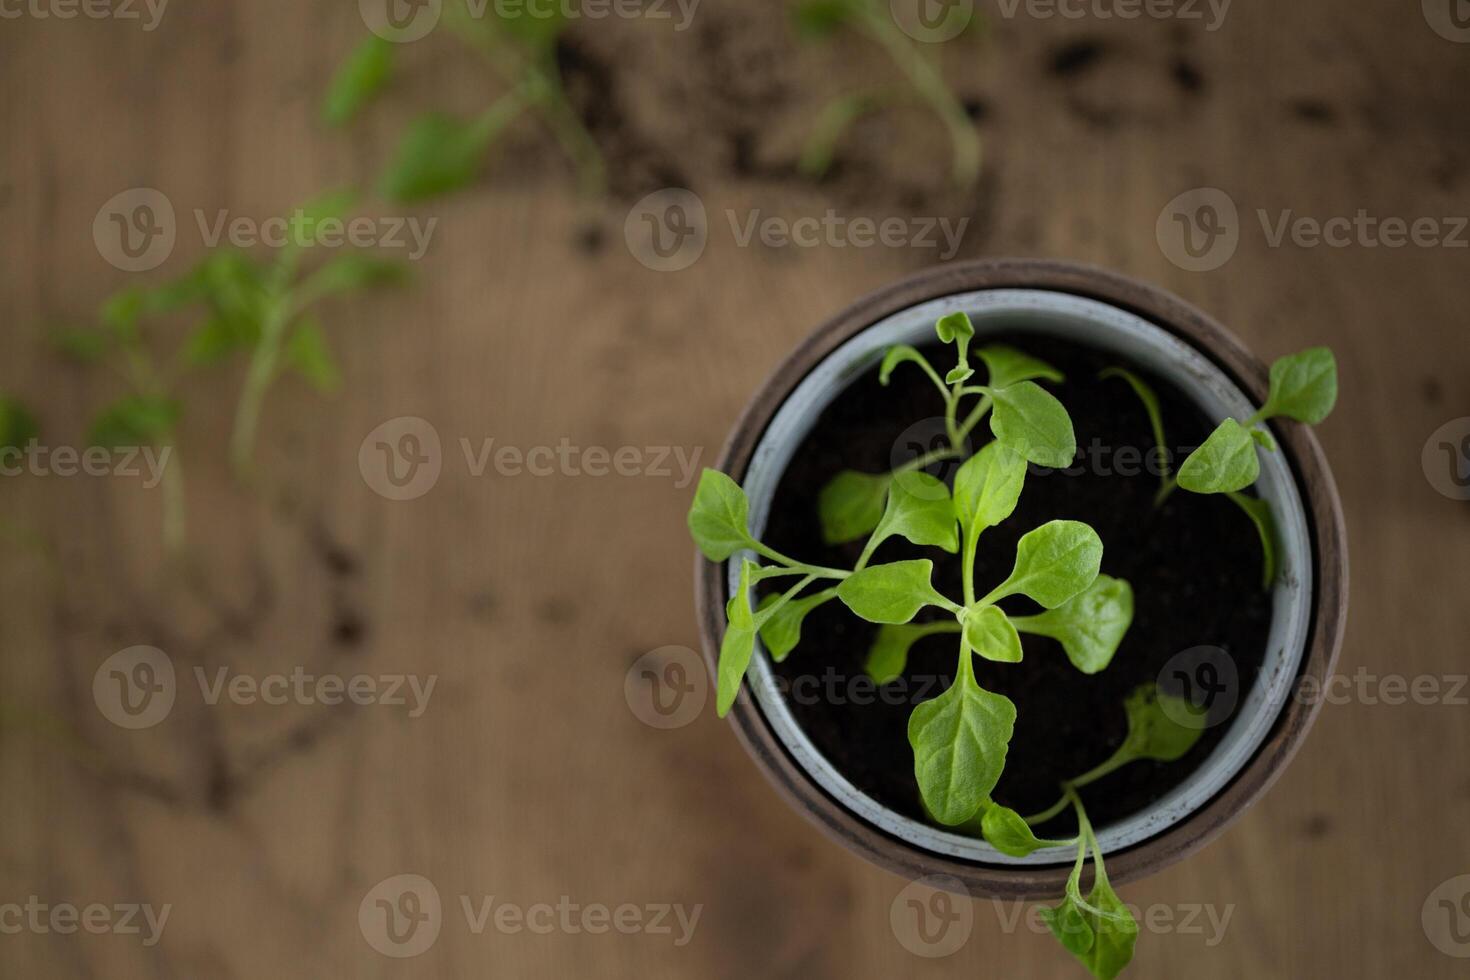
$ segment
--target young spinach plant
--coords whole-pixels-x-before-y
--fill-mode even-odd
[[[591,198],[605,195],[607,179],[603,155],[567,95],[556,57],[556,43],[569,24],[565,10],[553,4],[533,13],[528,6],[512,11],[497,4],[473,4],[464,0],[444,0],[443,25],[468,48],[485,59],[506,90],[476,117],[466,120],[436,112],[419,116],[404,136],[380,187],[387,199],[402,202],[429,198],[467,186],[482,172],[493,144],[516,119],[532,112],[549,129],[576,170],[579,191]],[[323,117],[333,125],[345,125],[386,88],[394,72],[400,46],[375,35],[363,40],[336,71],[323,105]]]
[[[1337,370],[1334,355],[1327,347],[1318,347],[1280,358],[1271,364],[1269,392],[1266,404],[1244,421],[1228,418],[1221,422],[1208,438],[1185,459],[1176,476],[1170,473],[1161,412],[1157,395],[1144,380],[1120,367],[1103,370],[1101,377],[1118,377],[1129,384],[1148,414],[1161,465],[1161,485],[1154,504],[1159,507],[1177,487],[1199,494],[1223,494],[1243,511],[1255,527],[1262,549],[1262,588],[1270,588],[1276,579],[1279,549],[1275,523],[1268,504],[1258,497],[1242,493],[1259,478],[1258,446],[1267,451],[1276,451],[1277,444],[1263,423],[1275,417],[1286,417],[1314,426],[1329,416],[1337,400]]]
[[[901,30],[886,0],[799,0],[792,9],[798,34],[808,38],[825,37],[846,26],[878,44],[904,76],[912,93],[906,97],[896,97],[887,89],[845,94],[832,99],[821,111],[800,157],[799,168],[809,176],[820,177],[829,170],[838,143],[847,129],[866,114],[911,100],[931,109],[945,127],[952,147],[951,173],[954,184],[964,189],[973,186],[979,175],[982,161],[982,143],[962,104],[946,84],[937,62],[926,47]],[[947,6],[944,17],[969,19],[972,15],[968,7],[956,4]],[[951,34],[945,22],[934,26],[945,35]]]
[[[704,470],[688,516],[689,529],[701,552],[713,562],[739,559],[739,584],[729,600],[717,669],[717,712],[723,717],[733,705],[753,656],[757,635],[775,661],[781,662],[799,645],[804,617],[834,598],[859,617],[880,626],[866,669],[882,683],[900,676],[914,641],[938,633],[957,635],[957,659],[952,686],[913,709],[907,728],[922,805],[936,823],[978,833],[1004,854],[1027,853],[1041,846],[1077,846],[1078,858],[1063,904],[1050,913],[1058,937],[1096,976],[1110,980],[1130,959],[1138,926],[1109,886],[1101,854],[1076,789],[1137,758],[1165,758],[1186,739],[1170,733],[1154,691],[1129,700],[1130,737],[1110,760],[1061,788],[1078,815],[1078,834],[1066,841],[1041,841],[1029,829],[1057,816],[1061,806],[1028,821],[993,799],[1013,732],[1017,709],[1008,698],[979,686],[972,657],[1010,664],[1022,661],[1021,632],[1053,639],[1076,669],[1090,675],[1108,666],[1131,624],[1134,598],[1128,582],[1100,573],[1104,546],[1091,526],[1067,519],[1050,520],[1020,537],[1009,576],[985,590],[975,581],[975,562],[982,533],[1011,517],[1023,490],[1029,463],[1062,468],[1075,456],[1075,434],[1065,408],[1034,379],[1061,381],[1055,368],[1011,348],[991,346],[976,352],[987,371],[986,384],[974,384],[969,350],[975,331],[967,315],[953,312],[936,322],[939,340],[954,346],[958,363],[942,377],[919,350],[903,344],[888,350],[879,371],[884,385],[898,365],[911,361],[931,379],[944,401],[948,445],[886,474],[841,473],[823,490],[818,505],[825,539],[830,543],[868,538],[852,569],[812,565],[777,551],[749,533],[749,502],[741,488],[723,472]],[[950,598],[933,588],[931,559],[919,558],[869,564],[879,546],[893,537],[961,556],[962,595]],[[923,470],[929,464],[963,456],[966,438],[988,414],[994,439],[961,463],[951,488]],[[766,579],[795,581],[751,608],[751,589]],[[1000,604],[1012,596],[1026,596],[1044,610],[1031,616],[1007,612]],[[1083,898],[1079,882],[1089,850],[1095,870],[1092,892]],[[938,620],[914,622],[924,608],[940,610]]]

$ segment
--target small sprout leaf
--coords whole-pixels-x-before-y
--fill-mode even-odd
[[[699,549],[710,561],[723,561],[739,550],[752,544],[747,528],[749,504],[743,490],[726,474],[707,468],[703,472],[687,518],[688,526]]]
[[[1056,468],[1070,466],[1076,453],[1075,435],[1071,421],[1065,409],[1057,399],[1032,381],[1023,381],[1007,387],[988,390],[995,403],[990,425],[997,439],[1030,462]]]
[[[1271,365],[1269,398],[1259,414],[1262,419],[1284,416],[1309,424],[1318,424],[1331,413],[1337,398],[1337,369],[1334,355],[1328,347],[1315,347],[1279,359]]]
[[[981,689],[975,680],[966,655],[953,685],[937,697],[917,706],[909,718],[908,735],[914,754],[915,774],[925,806],[939,823],[952,826],[966,822],[986,803],[1003,770],[1016,715],[1015,705],[1003,696]]]
[[[864,670],[877,684],[886,684],[898,678],[905,668],[909,652],[914,643],[927,636],[958,632],[960,628],[958,623],[950,619],[924,624],[886,624],[881,626],[866,658]]]
[[[301,319],[287,341],[283,351],[285,362],[318,391],[329,392],[337,390],[341,382],[340,372],[320,324],[314,317],[308,315]]]
[[[331,81],[323,106],[323,117],[330,125],[341,125],[347,122],[383,88],[392,73],[394,44],[374,34],[363,40],[341,65]]]
[[[1008,595],[1024,594],[1048,609],[1055,609],[1089,587],[1097,579],[1104,546],[1095,531],[1087,524],[1068,520],[1054,520],[1027,533],[1019,540],[1012,574],[988,598],[992,601]]]
[[[93,424],[89,436],[91,444],[108,448],[139,447],[157,445],[167,438],[180,416],[179,404],[174,400],[156,396],[130,395],[120,399],[101,412]]]
[[[823,487],[818,496],[818,510],[825,544],[838,544],[860,539],[876,528],[883,515],[891,474],[867,474],[844,469]]]
[[[933,563],[928,559],[916,559],[871,566],[855,572],[843,580],[837,587],[837,595],[858,616],[870,622],[893,624],[908,623],[920,609],[927,605],[949,606],[949,602],[936,592],[931,583]]]
[[[985,807],[981,822],[981,831],[986,841],[1006,855],[1017,857],[1025,857],[1039,849],[1056,846],[1066,846],[1069,842],[1038,839],[1023,818],[1015,810],[996,804]]]
[[[992,605],[966,610],[963,621],[963,634],[970,647],[981,656],[992,661],[1007,663],[1018,663],[1022,660],[1023,652],[1016,628],[1000,609]]]
[[[955,474],[954,505],[959,521],[968,538],[1002,522],[1013,512],[1021,493],[1026,473],[1026,461],[999,442],[991,442],[964,463]]]
[[[742,562],[739,585],[727,604],[727,626],[721,645],[717,670],[717,714],[724,718],[734,702],[752,657],[757,629],[754,616],[750,607],[749,591],[753,574],[757,569],[755,563],[747,559]]]
[[[1253,522],[1261,544],[1263,557],[1262,566],[1262,589],[1269,589],[1274,582],[1277,574],[1278,550],[1277,537],[1274,519],[1269,505],[1263,500],[1236,492],[1227,495]]]
[[[955,512],[948,488],[942,481],[925,473],[916,471],[894,476],[889,487],[887,505],[868,546],[870,551],[889,536],[898,535],[917,545],[937,547],[952,554],[958,550]]]
[[[1178,475],[1178,485],[1188,491],[1205,494],[1237,491],[1254,483],[1259,474],[1259,462],[1254,441],[1243,426],[1234,419],[1226,418],[1211,434],[1181,465]]]
[[[1019,631],[1049,637],[1060,642],[1069,660],[1080,671],[1086,674],[1096,673],[1108,666],[1131,623],[1133,615],[1133,594],[1129,582],[1100,574],[1089,588],[1058,607],[1034,616],[1013,618],[1012,623]]]
[[[39,427],[35,418],[22,403],[11,397],[0,395],[0,449],[22,449],[39,434]]]
[[[759,634],[773,661],[782,662],[799,643],[803,621],[809,612],[837,596],[835,589],[827,589],[809,596],[792,599],[783,603],[780,595],[774,594],[766,596],[758,607],[758,612],[768,614],[759,627]]]
[[[1187,699],[1160,691],[1152,682],[1138,687],[1125,701],[1129,732],[1118,754],[1133,759],[1151,759],[1167,762],[1178,760],[1191,749],[1203,733],[1203,727],[1187,727],[1175,719],[1201,713]]]
[[[1051,365],[1007,345],[993,344],[981,348],[976,352],[987,368],[988,376],[986,383],[991,388],[1005,388],[1023,381],[1038,379],[1059,382],[1064,381],[1064,375]]]

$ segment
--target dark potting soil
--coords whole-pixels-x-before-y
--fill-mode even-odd
[[[1270,618],[1269,594],[1261,588],[1261,550],[1252,524],[1228,498],[1177,491],[1155,509],[1159,478],[1147,463],[1154,442],[1146,412],[1122,379],[1098,380],[1099,370],[1119,363],[1114,356],[1056,339],[1028,335],[998,338],[1055,366],[1067,376],[1063,384],[1046,384],[1071,414],[1080,452],[1066,472],[1031,468],[1017,509],[1007,521],[981,535],[975,581],[981,594],[1009,574],[1019,536],[1051,519],[1064,518],[1088,522],[1104,541],[1103,572],[1130,581],[1135,595],[1135,619],[1108,669],[1089,677],[1073,668],[1057,642],[1023,634],[1024,660],[1018,665],[974,659],[978,683],[1014,701],[1018,718],[995,799],[1027,815],[1056,802],[1061,781],[1084,773],[1111,755],[1127,733],[1123,701],[1140,684],[1156,680],[1167,660],[1201,644],[1223,648],[1236,663],[1241,691],[1250,690],[1263,660]],[[896,811],[923,820],[906,730],[913,706],[938,694],[952,683],[958,640],[951,634],[927,637],[913,646],[903,680],[878,690],[862,672],[876,629],[833,600],[807,616],[800,644],[775,671],[798,722],[820,751],[861,791]],[[815,507],[820,488],[842,468],[877,473],[944,445],[941,397],[916,365],[900,365],[886,388],[878,383],[876,369],[856,381],[825,410],[779,483],[764,540],[776,549],[810,563],[852,568],[864,544],[824,545]],[[1082,791],[1092,821],[1101,827],[1138,811],[1165,794],[1204,761],[1229,726],[1209,727],[1189,754],[1174,763],[1135,761]],[[1173,466],[1210,433],[1211,424],[1175,386],[1124,363],[1151,384],[1159,397]],[[936,588],[956,601],[962,596],[960,557],[892,538],[872,557],[874,563],[919,557],[934,559]],[[953,352],[936,346],[924,352],[942,373],[952,365]],[[1003,606],[1015,615],[1040,611],[1025,597],[1012,597]],[[928,470],[952,485],[955,463],[940,463]],[[975,450],[991,439],[987,419],[971,438]]]

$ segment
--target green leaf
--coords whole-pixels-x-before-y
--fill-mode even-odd
[[[533,55],[549,51],[558,36],[567,26],[566,7],[560,4],[528,2],[519,7],[494,4],[491,8],[498,17],[497,23],[503,31],[529,50]]]
[[[306,315],[298,320],[298,325],[289,337],[283,351],[286,364],[293,368],[318,391],[327,392],[334,391],[340,386],[341,375],[319,322],[314,316]]]
[[[380,259],[363,253],[348,252],[336,256],[316,270],[303,285],[302,292],[309,295],[312,301],[328,296],[377,286],[397,284],[407,280],[407,268],[400,262]]]
[[[1268,431],[1263,428],[1258,427],[1254,427],[1249,430],[1251,438],[1265,450],[1275,452],[1278,447],[1276,441]]]
[[[18,400],[8,396],[0,395],[0,449],[22,449],[33,439],[39,436],[39,426],[35,418],[27,408]]]
[[[1040,911],[1041,918],[1063,946],[1087,967],[1088,963],[1086,956],[1096,938],[1090,923],[1090,916],[1082,910],[1076,899],[1068,894],[1056,908],[1045,908]]]
[[[954,488],[954,507],[967,540],[977,536],[985,529],[999,524],[1012,514],[1022,491],[1026,472],[1026,461],[999,442],[990,442],[964,463],[956,473]]]
[[[1058,468],[1070,466],[1076,453],[1075,435],[1071,421],[1065,409],[1057,399],[1032,381],[1023,381],[1008,387],[987,389],[995,404],[990,424],[996,438],[1029,461],[1040,465]]]
[[[740,549],[748,547],[753,543],[748,531],[748,501],[744,492],[728,475],[706,467],[702,473],[687,519],[687,524],[700,551],[711,561],[723,561]]]
[[[798,35],[805,38],[823,37],[855,19],[859,12],[857,5],[850,0],[801,0],[791,8],[791,15]]]
[[[286,216],[290,229],[289,239],[294,245],[304,246],[316,244],[320,226],[324,221],[343,221],[357,203],[357,192],[347,188],[339,188],[321,194],[294,209]]]
[[[1089,924],[1093,937],[1088,949],[1077,957],[1097,980],[1114,980],[1132,959],[1139,929],[1130,912],[1118,897],[1102,873],[1095,853],[1093,862],[1098,869],[1097,878],[1087,898],[1087,904],[1098,911],[1082,911]]]
[[[1160,476],[1162,480],[1167,480],[1169,473],[1166,442],[1161,410],[1158,398],[1152,387],[1135,374],[1120,367],[1109,367],[1099,373],[1099,379],[1120,378],[1129,385],[1144,408],[1149,420],[1155,445],[1160,453],[1160,460],[1162,468]]]
[[[129,287],[111,296],[103,303],[99,315],[101,320],[110,330],[115,339],[126,345],[135,344],[139,335],[139,321],[146,310],[147,301],[145,291],[140,287]]]
[[[382,181],[382,194],[396,203],[416,201],[459,189],[474,181],[483,167],[489,147],[507,121],[497,115],[466,122],[443,114],[433,113],[421,117],[414,122],[400,144],[394,160]]]
[[[818,512],[825,544],[838,544],[860,539],[876,528],[884,512],[884,505],[892,475],[887,473],[875,475],[845,470],[840,472],[821,489],[818,499]]]
[[[881,108],[887,100],[882,93],[859,92],[839,94],[824,105],[811,125],[797,163],[798,170],[805,176],[819,179],[829,171],[839,143],[845,132],[860,118]]]
[[[918,364],[940,388],[944,390],[944,385],[933,367],[922,353],[908,345],[896,345],[889,348],[880,367],[879,380],[882,385],[888,385],[892,372],[901,362],[912,362]]]
[[[1278,553],[1277,537],[1274,519],[1269,504],[1259,498],[1249,497],[1237,492],[1226,494],[1251,520],[1255,526],[1262,549],[1262,589],[1268,589],[1274,583],[1277,571]]]
[[[958,550],[955,512],[948,488],[941,480],[922,472],[914,471],[894,476],[888,491],[886,508],[864,551],[869,555],[888,537],[899,535],[916,545],[936,547],[953,554]]]
[[[1017,631],[1005,613],[992,604],[966,610],[963,615],[963,634],[970,647],[981,656],[992,661],[1008,663],[1018,663],[1022,661],[1023,652]]]
[[[108,332],[92,327],[57,328],[48,334],[48,338],[55,347],[66,356],[79,362],[87,363],[97,361],[112,349],[113,339]]]
[[[381,90],[390,77],[393,65],[394,44],[374,34],[363,40],[341,65],[331,81],[323,106],[323,118],[330,125],[341,125],[348,121]]]
[[[871,566],[852,573],[837,586],[837,595],[856,615],[870,622],[896,624],[908,623],[920,609],[927,605],[950,607],[949,601],[935,591],[931,584],[933,563],[928,559],[916,559]]]
[[[766,595],[758,607],[758,612],[767,614],[759,627],[759,634],[771,658],[776,662],[782,662],[799,643],[803,621],[809,612],[837,596],[834,587],[803,597],[782,602],[782,596],[777,594]]]
[[[1013,617],[1011,621],[1018,631],[1049,637],[1061,643],[1068,658],[1077,669],[1086,674],[1096,673],[1108,666],[1131,623],[1134,605],[1131,587],[1127,581],[1099,574],[1091,586],[1057,608],[1030,617]]]
[[[962,660],[955,682],[940,696],[916,706],[909,719],[908,737],[914,753],[915,774],[925,806],[939,823],[952,826],[966,822],[988,799],[1002,773],[1016,715],[1014,704],[1003,696],[982,690],[975,681],[967,654]]]
[[[1167,762],[1176,761],[1191,749],[1203,733],[1203,727],[1187,727],[1179,723],[1176,718],[1203,715],[1186,699],[1160,691],[1154,683],[1147,683],[1136,689],[1125,701],[1129,732],[1117,754],[1130,759],[1151,759]]]
[[[996,804],[985,807],[981,822],[981,831],[986,841],[1006,855],[1017,857],[1025,857],[1037,850],[1048,847],[1065,846],[1072,842],[1038,839],[1027,823],[1015,810]]]
[[[936,323],[936,332],[940,340],[946,343],[955,343],[957,350],[957,366],[946,375],[945,381],[949,384],[955,384],[965,381],[975,373],[968,363],[968,347],[974,335],[974,326],[965,312],[955,312],[941,317]]]
[[[922,624],[886,624],[881,626],[865,661],[865,672],[878,684],[886,684],[898,678],[905,668],[910,649],[915,642],[927,636],[945,633],[954,633],[960,630],[959,624],[951,619]]]
[[[1233,419],[1227,417],[1211,434],[1181,465],[1177,478],[1178,485],[1188,491],[1205,494],[1237,491],[1254,483],[1259,474],[1259,463],[1254,442],[1246,429]]]
[[[1009,595],[1024,594],[1048,609],[1055,609],[1089,587],[1098,578],[1103,546],[1095,531],[1087,524],[1068,520],[1054,520],[1027,533],[1018,542],[1015,565],[1008,579],[994,590],[984,601],[992,602]]]
[[[183,359],[188,365],[202,366],[216,363],[237,349],[254,346],[259,338],[258,325],[244,323],[216,314],[197,327],[190,335],[183,349]]]
[[[1026,380],[1041,379],[1056,382],[1064,382],[1064,375],[1050,365],[1007,345],[993,344],[980,348],[977,353],[987,368],[987,386],[994,388],[1004,388]]]
[[[180,416],[180,407],[177,401],[156,396],[130,395],[122,398],[99,414],[90,431],[89,440],[92,445],[108,448],[137,447],[157,444],[168,439]]]
[[[752,658],[757,627],[749,602],[749,593],[753,574],[757,569],[756,564],[747,559],[742,562],[739,584],[726,606],[727,626],[721,646],[717,668],[717,715],[724,718],[733,704]]]
[[[1316,347],[1275,360],[1270,369],[1270,388],[1268,401],[1259,414],[1261,420],[1283,415],[1308,424],[1317,424],[1324,420],[1334,407],[1337,397],[1337,369],[1334,355],[1328,347]]]

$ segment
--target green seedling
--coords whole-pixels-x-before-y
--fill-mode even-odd
[[[477,12],[466,0],[445,0],[442,17],[448,32],[486,62],[505,87],[505,92],[474,118],[464,119],[437,112],[422,114],[407,130],[380,185],[387,199],[402,202],[426,199],[460,189],[472,183],[483,171],[493,145],[512,123],[527,113],[533,114],[548,128],[576,169],[579,189],[589,197],[601,197],[606,191],[606,166],[600,150],[568,98],[555,54],[557,40],[569,25],[565,10],[550,4],[532,14],[528,7],[511,11],[496,4],[480,5]],[[374,35],[362,41],[340,66],[329,87],[322,109],[325,120],[340,127],[354,118],[390,85],[402,47]]]
[[[322,300],[403,279],[403,266],[357,252],[338,254],[303,272],[303,259],[322,220],[342,217],[352,198],[339,192],[292,211],[288,241],[268,261],[230,250],[213,251],[187,274],[156,287],[128,287],[105,301],[95,324],[55,331],[51,337],[61,352],[79,362],[105,365],[124,381],[127,392],[97,414],[88,435],[92,445],[168,448],[169,456],[162,475],[165,544],[173,554],[185,545],[185,507],[182,466],[176,438],[183,410],[178,386],[189,372],[218,363],[237,352],[247,357],[246,375],[235,410],[229,457],[239,475],[249,471],[265,395],[288,369],[322,392],[334,390],[340,383],[340,372],[315,309]],[[167,353],[158,353],[165,344],[159,320],[190,314],[197,319],[190,332]]]
[[[961,102],[945,83],[939,66],[927,47],[903,32],[892,15],[887,0],[797,0],[791,11],[798,34],[806,38],[823,38],[846,26],[878,44],[902,74],[912,91],[906,96],[896,96],[887,90],[844,94],[833,99],[821,109],[798,162],[802,172],[818,178],[828,171],[841,138],[853,124],[867,114],[896,105],[911,103],[929,107],[943,124],[950,139],[952,151],[951,173],[954,184],[965,189],[974,185],[981,171],[983,145]],[[971,13],[967,6],[949,5],[945,17],[970,19]]]
[[[732,708],[760,638],[774,660],[784,660],[799,647],[803,621],[812,610],[834,600],[879,628],[867,660],[867,672],[882,684],[901,676],[913,643],[942,633],[957,637],[955,679],[947,690],[913,708],[908,727],[915,779],[925,809],[935,823],[982,836],[1004,854],[1023,854],[1044,847],[1078,847],[1078,857],[1063,905],[1050,912],[1058,938],[1099,978],[1112,978],[1130,960],[1137,927],[1106,881],[1102,854],[1075,790],[1138,758],[1177,759],[1199,735],[1174,731],[1151,686],[1128,700],[1130,734],[1122,747],[1093,771],[1063,786],[1064,800],[1074,804],[1080,829],[1072,840],[1041,840],[1029,828],[1057,816],[1061,807],[1028,821],[991,798],[1004,769],[1017,711],[1011,700],[978,685],[973,657],[1010,665],[1023,659],[1022,633],[1049,638],[1083,674],[1105,670],[1123,641],[1133,617],[1133,594],[1128,582],[1101,573],[1104,545],[1090,525],[1061,518],[1041,524],[1019,538],[1010,575],[982,592],[974,573],[982,533],[1010,518],[1024,489],[1028,463],[1066,467],[1075,453],[1075,436],[1067,411],[1035,381],[1062,381],[1055,368],[1009,347],[989,346],[974,352],[986,372],[984,384],[971,384],[973,325],[963,312],[940,318],[935,333],[956,352],[956,365],[943,376],[915,347],[899,346],[888,350],[879,371],[884,384],[899,364],[912,363],[932,380],[944,403],[948,446],[887,474],[842,473],[820,494],[819,517],[828,542],[868,539],[852,568],[834,568],[799,561],[761,542],[749,529],[749,503],[742,489],[723,472],[704,470],[688,515],[688,527],[699,549],[711,562],[739,561],[739,584],[729,599],[717,670],[717,711],[722,717]],[[892,539],[961,556],[962,595],[948,597],[934,588],[932,559],[915,557],[872,564],[879,546]],[[966,438],[988,414],[994,439],[959,464],[951,487],[923,470],[931,463],[964,457]],[[1029,616],[1007,611],[1001,604],[1022,595],[1043,609]],[[1090,850],[1095,870],[1093,890],[1083,898],[1080,875]],[[752,608],[751,591],[766,580],[786,580]]]
[[[1129,384],[1144,407],[1149,418],[1161,465],[1161,485],[1155,501],[1157,507],[1177,488],[1200,494],[1224,494],[1251,520],[1262,546],[1262,588],[1269,588],[1275,581],[1279,562],[1276,526],[1267,502],[1241,492],[1256,482],[1260,472],[1258,450],[1277,451],[1277,443],[1263,423],[1280,416],[1315,426],[1329,416],[1337,400],[1337,373],[1335,359],[1329,348],[1317,347],[1278,359],[1270,368],[1270,386],[1266,404],[1244,421],[1227,418],[1184,460],[1176,476],[1170,473],[1161,412],[1156,394],[1141,378],[1121,368],[1108,368],[1099,376],[1121,378]]]

